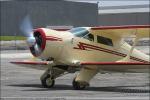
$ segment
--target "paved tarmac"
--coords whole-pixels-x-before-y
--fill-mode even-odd
[[[56,83],[55,87],[50,89],[44,88],[41,86],[40,79],[41,74],[45,71],[40,70],[26,68],[17,66],[9,63],[10,61],[15,60],[21,60],[30,58],[31,55],[30,55],[28,50],[6,50],[1,52],[1,100],[80,100],[78,99],[85,100],[116,100],[149,100],[150,90],[150,86],[149,88],[150,83],[149,78],[150,77],[148,73],[114,73],[98,74],[91,80],[90,87],[86,88],[86,90],[73,90],[72,85],[72,81],[75,76],[78,73],[64,75],[56,79]]]

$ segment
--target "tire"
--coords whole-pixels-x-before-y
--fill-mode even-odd
[[[74,77],[72,84],[74,89],[77,90],[82,90],[86,88],[86,87],[87,86],[82,84],[82,86],[79,82],[75,81],[75,79]]]
[[[55,81],[53,77],[50,77],[49,73],[46,77],[41,80],[42,86],[46,88],[51,88],[55,85]]]

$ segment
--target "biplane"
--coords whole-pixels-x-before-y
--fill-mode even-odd
[[[110,26],[88,27],[78,27],[70,29],[58,29],[38,28],[33,30],[29,20],[28,21],[28,17],[23,23],[21,30],[27,35],[27,43],[31,52],[34,57],[38,58],[38,60],[32,59],[21,61],[12,61],[11,63],[26,67],[33,68],[46,71],[41,76],[41,82],[44,87],[49,88],[53,87],[55,83],[55,79],[60,76],[64,75],[64,73],[73,73],[79,71],[73,80],[72,84],[74,89],[84,89],[89,85],[90,81],[97,73],[102,72],[148,72],[150,67],[150,57],[136,49],[135,48],[138,41],[143,38],[149,38],[150,32],[150,25],[137,25],[115,26]],[[133,37],[133,43],[134,44],[130,45],[123,39],[128,37]]]

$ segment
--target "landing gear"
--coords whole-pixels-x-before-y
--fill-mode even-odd
[[[77,90],[82,90],[86,88],[89,84],[85,82],[79,82],[75,81],[75,77],[72,83],[74,89]]]
[[[50,75],[48,74],[42,79],[41,80],[42,85],[46,88],[50,88],[54,86],[55,85],[55,81],[53,77]]]
[[[53,73],[53,67],[51,66],[49,66],[45,72],[43,74],[40,79],[41,79],[41,84],[42,82],[43,87],[48,88],[52,88],[55,84],[55,78],[52,76],[54,76]]]

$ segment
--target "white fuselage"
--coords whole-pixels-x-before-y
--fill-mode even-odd
[[[57,31],[44,29],[45,32],[47,36],[53,36],[59,38],[59,40],[55,41],[48,40],[46,44],[46,47],[44,51],[41,55],[41,56],[39,57],[48,59],[50,57],[54,58],[55,63],[61,64],[65,64],[72,65],[78,62],[115,62],[126,57],[131,48],[131,46],[125,42],[123,41],[119,41],[117,45],[118,46],[108,46],[103,44],[97,43],[97,41],[95,38],[94,41],[90,41],[86,39],[78,37],[72,36],[74,35],[69,32],[65,31],[66,32],[59,32]],[[134,49],[131,55],[130,60],[130,61],[135,62],[149,62],[149,56],[135,49]],[[96,37],[95,35],[94,37]]]

